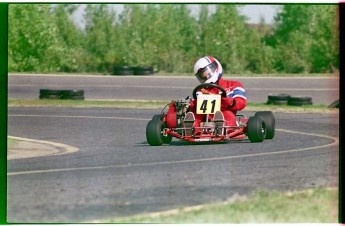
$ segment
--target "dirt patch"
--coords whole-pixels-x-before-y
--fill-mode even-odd
[[[49,145],[36,143],[32,142],[22,141],[18,141],[12,148],[8,149],[7,154],[7,159],[10,160],[15,159],[28,158],[44,156],[55,154],[59,153],[59,150]]]
[[[39,157],[52,155],[56,155],[72,153],[78,151],[79,149],[75,147],[59,143],[57,143],[46,141],[35,140],[23,138],[14,137],[10,137],[16,140],[15,144],[8,148],[7,153],[7,159],[10,160],[26,158]]]

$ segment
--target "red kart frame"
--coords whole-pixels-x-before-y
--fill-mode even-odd
[[[146,130],[146,136],[148,144],[152,146],[160,146],[163,144],[169,144],[173,137],[189,142],[221,142],[227,140],[241,140],[248,139],[252,142],[261,142],[265,139],[273,139],[275,132],[275,117],[271,111],[264,111],[256,112],[254,116],[248,118],[243,115],[236,115],[237,125],[239,126],[215,126],[215,122],[208,122],[208,115],[206,122],[201,123],[200,127],[184,128],[183,123],[184,118],[189,109],[192,98],[188,97],[186,99],[172,100],[170,104],[167,104],[159,115],[154,115],[147,125]],[[226,93],[223,88],[215,84],[199,84],[193,91],[193,96],[196,100],[196,92],[202,88],[209,87],[213,87],[217,88],[222,92],[221,96],[225,97]],[[202,131],[199,133],[195,133],[195,130]],[[187,130],[191,130],[191,133],[186,133]],[[166,112],[165,110],[168,105],[169,107]]]

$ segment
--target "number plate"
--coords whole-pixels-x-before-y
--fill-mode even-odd
[[[199,114],[214,114],[215,112],[220,110],[221,98],[221,96],[219,95],[208,94],[204,94],[202,95],[198,95],[197,98],[197,109],[196,113]]]

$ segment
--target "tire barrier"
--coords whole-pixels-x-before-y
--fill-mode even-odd
[[[45,89],[41,89],[40,92],[39,99],[60,99],[60,95],[61,95],[59,90],[53,90]]]
[[[288,101],[288,105],[295,106],[310,105],[314,104],[312,103],[312,99],[311,97],[303,96],[291,96]]]
[[[333,103],[328,106],[328,108],[338,108],[339,110],[339,106],[340,104],[339,99],[333,102]]]
[[[55,99],[74,100],[83,100],[85,99],[84,94],[84,90],[56,90],[44,89],[40,89],[40,92],[39,99]]]
[[[134,67],[125,65],[114,65],[113,67],[113,71],[112,75],[150,75],[155,73],[154,70],[153,66],[138,66]]]
[[[290,95],[286,94],[270,94],[269,93],[268,98],[267,104],[282,105],[288,104],[288,101],[290,97]]]
[[[122,65],[114,65],[113,67],[113,71],[112,75],[133,75],[134,73],[134,68],[130,66]]]
[[[61,94],[60,99],[64,99],[77,100],[83,100],[85,99],[84,94],[84,90],[61,90]]]
[[[135,67],[134,70],[134,74],[137,75],[149,75],[154,74],[154,71],[153,66],[141,66],[139,67]]]
[[[312,105],[312,98],[307,96],[291,96],[288,94],[269,94],[267,104],[282,105],[300,106],[307,105]]]

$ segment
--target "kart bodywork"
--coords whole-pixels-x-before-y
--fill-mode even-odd
[[[275,118],[272,112],[268,111],[264,111],[256,112],[255,115],[248,118],[241,114],[236,114],[237,126],[216,126],[216,122],[212,121],[210,115],[212,115],[218,110],[220,110],[220,95],[201,95],[200,99],[196,94],[198,90],[207,87],[217,87],[221,92],[221,94],[224,98],[227,94],[223,88],[214,84],[201,84],[193,89],[193,98],[197,100],[197,114],[206,114],[206,120],[200,124],[200,127],[184,127],[183,122],[187,113],[189,110],[192,98],[188,97],[184,99],[173,100],[163,108],[161,114],[155,115],[152,118],[148,123],[146,127],[146,136],[148,144],[152,146],[159,146],[163,144],[168,144],[172,141],[172,137],[189,142],[221,142],[227,140],[243,140],[248,139],[252,142],[261,142],[265,139],[273,139],[275,132]]]

